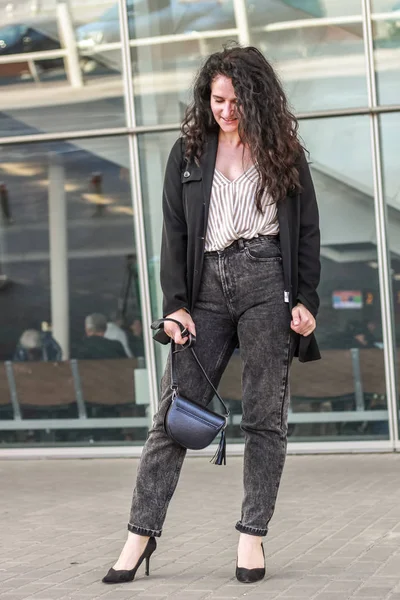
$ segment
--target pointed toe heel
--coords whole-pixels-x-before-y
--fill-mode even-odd
[[[239,582],[244,583],[254,583],[261,580],[265,577],[265,568],[261,568],[249,569],[236,567],[236,577]]]
[[[143,552],[133,569],[129,570],[115,570],[114,568],[110,568],[107,574],[103,577],[102,582],[108,584],[115,584],[129,582],[134,580],[137,570],[145,559],[146,561],[146,565],[145,572],[147,576],[149,576],[150,568],[150,559],[157,546],[156,541],[154,537],[150,537],[144,551]]]
[[[102,582],[107,584],[122,583],[131,581],[135,578],[136,571],[135,569],[129,570],[116,570],[111,567],[105,577],[103,577]]]

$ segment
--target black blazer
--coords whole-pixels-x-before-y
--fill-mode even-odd
[[[183,139],[179,138],[173,146],[166,167],[163,195],[163,227],[161,257],[161,284],[163,292],[163,312],[165,316],[181,308],[192,310],[196,302],[200,286],[203,265],[204,247],[211,191],[217,151],[218,136],[210,133],[199,167],[194,163],[187,164],[183,157]],[[278,203],[278,215],[285,288],[289,293],[289,310],[299,302],[303,303],[313,315],[318,315],[319,298],[316,290],[320,276],[320,244],[319,217],[314,188],[304,152],[299,161],[299,176],[302,190],[294,190]],[[303,362],[319,359],[320,355],[314,334],[306,337],[294,334],[295,341],[294,354]],[[155,336],[161,343],[168,343],[169,339],[163,331]]]

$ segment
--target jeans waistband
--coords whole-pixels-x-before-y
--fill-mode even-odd
[[[241,251],[246,247],[250,246],[264,242],[279,242],[279,233],[274,235],[259,235],[256,237],[250,239],[240,238],[236,240],[231,244],[227,247],[221,250],[211,251],[206,251],[204,256],[217,256],[225,253]]]

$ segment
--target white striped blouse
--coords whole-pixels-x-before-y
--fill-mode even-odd
[[[233,181],[224,176],[219,170],[215,168],[211,195],[208,221],[205,244],[205,251],[223,250],[239,238],[251,239],[260,235],[277,235],[279,231],[276,203],[265,192],[262,202],[264,211],[262,215],[257,209],[255,202],[255,194],[257,186],[258,174],[254,165]]]

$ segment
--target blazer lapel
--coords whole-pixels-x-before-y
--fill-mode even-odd
[[[205,149],[200,161],[200,165],[202,170],[203,182],[203,189],[204,205],[205,209],[204,214],[205,217],[204,222],[204,236],[207,228],[211,192],[215,167],[218,143],[218,132],[214,132],[209,134],[206,144]]]

